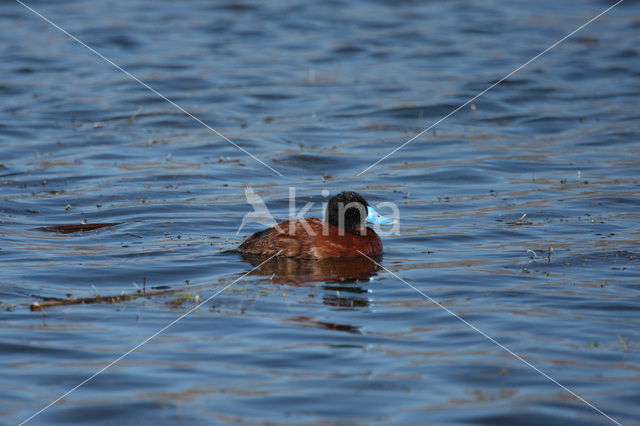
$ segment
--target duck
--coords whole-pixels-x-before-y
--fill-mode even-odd
[[[351,191],[344,191],[332,197],[328,202],[324,221],[317,218],[296,218],[285,221],[267,229],[255,233],[245,240],[236,250],[244,255],[273,256],[310,260],[362,257],[363,254],[372,258],[381,258],[383,251],[382,241],[375,231],[365,224],[370,223],[387,224],[395,222],[381,215],[370,206],[361,194]]]

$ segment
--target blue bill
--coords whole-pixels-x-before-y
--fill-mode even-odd
[[[370,223],[386,224],[390,224],[395,222],[394,220],[383,216],[378,213],[373,207],[369,206],[368,205],[367,210],[368,214],[366,218],[366,221]]]

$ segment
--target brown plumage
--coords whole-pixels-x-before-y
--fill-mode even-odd
[[[346,229],[342,233],[338,227],[315,218],[302,218],[286,221],[266,230],[255,233],[238,247],[238,251],[245,254],[271,256],[282,250],[279,256],[306,259],[323,259],[362,256],[357,250],[371,257],[377,257],[382,255],[382,242],[378,235],[370,228],[365,228],[365,235],[361,235],[360,230],[352,230]]]

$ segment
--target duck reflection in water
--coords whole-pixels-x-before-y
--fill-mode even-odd
[[[272,282],[283,284],[302,284],[312,282],[324,282],[340,284],[353,284],[369,282],[371,277],[375,275],[380,268],[377,264],[364,257],[349,259],[337,259],[314,261],[290,258],[280,258],[276,257],[266,262],[252,273],[269,276]],[[267,259],[267,257],[242,254],[243,259],[254,266],[258,266]]]
[[[334,306],[353,307],[368,306],[368,290],[362,286],[369,283],[372,277],[376,275],[380,267],[368,259],[362,257],[349,259],[311,260],[288,258],[274,258],[264,263],[257,269],[250,274],[267,276],[274,283],[298,286],[304,286],[314,282],[324,282],[323,289],[330,290],[323,297],[323,303]],[[242,254],[243,259],[256,267],[266,260],[266,257]],[[376,261],[381,260],[380,256]]]

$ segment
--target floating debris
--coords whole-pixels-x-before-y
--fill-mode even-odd
[[[105,223],[91,224],[81,223],[83,224],[71,225],[61,225],[53,226],[38,228],[40,230],[49,232],[66,233],[80,232],[84,231],[88,231],[105,227],[115,226],[121,223]]]
[[[509,225],[515,225],[519,226],[526,225],[531,225],[534,224],[530,221],[525,221],[525,219],[527,215],[525,212],[516,222],[505,222]]]
[[[163,295],[167,294],[167,291],[143,292],[139,291],[135,294],[123,294],[111,296],[103,296],[97,295],[92,297],[60,299],[54,298],[48,298],[41,302],[35,302],[30,305],[30,311],[42,311],[46,308],[59,306],[88,304],[97,303],[116,303],[135,299],[139,297],[150,297]]]

